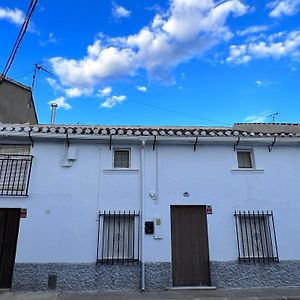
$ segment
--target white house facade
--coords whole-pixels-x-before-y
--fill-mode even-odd
[[[134,289],[151,289],[186,286],[212,286],[218,288],[276,286],[300,286],[300,201],[299,179],[300,169],[300,126],[285,124],[238,124],[232,127],[156,127],[37,125],[0,124],[0,237],[3,242],[0,249],[0,287],[30,290],[46,289],[50,286],[63,290]]]

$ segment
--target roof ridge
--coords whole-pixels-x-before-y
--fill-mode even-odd
[[[236,125],[281,125],[296,126],[300,126],[300,123],[294,123],[278,122],[274,123],[260,122],[247,122],[245,123],[241,122],[237,122],[239,123],[234,123],[233,126]]]
[[[7,76],[5,76],[3,80],[5,80],[12,83],[17,85],[31,92],[32,92],[32,90],[30,86],[27,86]]]

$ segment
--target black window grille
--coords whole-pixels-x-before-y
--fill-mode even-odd
[[[234,213],[235,219],[238,253],[238,258],[240,262],[277,262],[279,261],[276,235],[274,223],[273,212],[253,211],[244,212],[239,211]]]
[[[140,242],[139,235],[139,225],[140,223],[139,212],[134,211],[122,212],[100,211],[98,221],[98,238],[97,257],[97,261],[106,264],[123,263],[121,264],[137,262],[139,261],[139,246]]]
[[[19,196],[27,196],[28,192],[31,169],[33,156],[31,155],[7,154],[0,154],[0,195]]]

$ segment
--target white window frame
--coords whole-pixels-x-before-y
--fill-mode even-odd
[[[240,170],[252,170],[256,169],[255,164],[254,153],[253,149],[244,149],[238,148],[236,151],[236,158],[237,168]],[[250,153],[250,157],[251,167],[249,168],[244,168],[239,166],[238,157],[238,153],[240,152],[245,152]]]
[[[114,148],[113,150],[112,165],[113,169],[117,169],[126,170],[131,169],[131,149],[129,148]],[[116,167],[115,164],[115,151],[124,151],[128,152],[128,167]]]

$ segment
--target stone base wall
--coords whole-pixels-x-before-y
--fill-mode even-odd
[[[48,275],[57,275],[57,283],[56,290],[71,290],[75,291],[94,290],[140,290],[141,265],[137,264],[133,265],[105,265],[93,263],[86,264],[55,263],[51,264],[17,263],[15,266],[12,289],[17,290],[30,290],[32,291],[48,289]],[[227,262],[219,262],[213,261],[210,263],[211,271],[211,285],[220,288],[236,288],[300,286],[300,260],[296,261],[284,261],[277,263],[239,263],[235,261]],[[172,286],[172,267],[170,262],[163,262],[161,263],[145,263],[145,284],[147,290],[160,289],[168,288]]]
[[[57,275],[57,283],[56,290],[72,290],[76,291],[91,290],[140,290],[141,265],[137,264],[131,265],[105,265],[93,263],[87,264],[53,263],[53,264],[16,263],[14,271],[12,288],[15,290],[29,290],[33,291],[40,290],[48,290],[48,275]],[[147,289],[162,289],[171,286],[171,263],[145,263],[145,283]]]
[[[88,264],[55,263],[50,264],[17,263],[15,266],[13,278],[12,289],[17,290],[32,290],[30,291],[44,290],[48,290],[48,275],[57,275],[57,283],[56,290],[84,291],[93,290],[136,290],[140,289],[140,265],[103,265],[94,263]]]
[[[164,262],[160,263],[146,263],[145,266],[145,283],[146,289],[163,289],[168,288],[172,286],[172,264],[167,262]]]
[[[214,261],[210,262],[212,286],[215,286],[219,288],[243,288],[266,287],[277,287],[296,286],[300,286],[300,260],[295,261],[284,261],[276,263],[240,263],[236,261],[226,262],[218,262]]]

